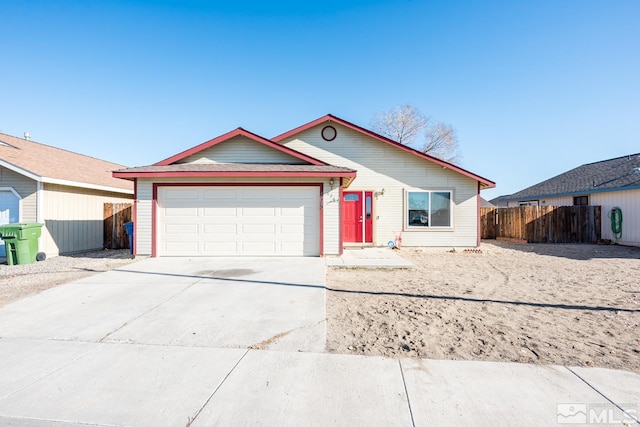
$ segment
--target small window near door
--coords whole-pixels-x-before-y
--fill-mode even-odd
[[[579,196],[573,197],[573,205],[576,206],[588,206],[589,203],[587,194],[584,196]]]
[[[359,199],[359,195],[357,194],[348,194],[344,196],[344,201],[348,202],[352,202],[360,200]]]
[[[365,201],[365,216],[366,220],[370,220],[371,219],[372,209],[372,203],[371,196],[366,196]]]

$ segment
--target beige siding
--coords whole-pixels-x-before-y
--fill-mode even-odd
[[[5,168],[0,167],[0,187],[4,187],[11,188],[19,194],[23,198],[20,202],[20,222],[35,222],[37,217],[37,185],[36,181]]]
[[[278,164],[305,164],[306,162],[282,152],[281,152],[243,136],[238,136],[216,145],[184,159],[177,163],[235,163]]]
[[[147,180],[139,180],[137,189],[138,201],[136,212],[136,255],[152,255],[152,211],[153,183],[175,183],[200,185],[208,183],[223,183],[227,184],[242,183],[270,183],[287,184],[288,182],[281,179],[255,178],[251,179],[234,178],[212,179],[160,179],[155,181]],[[328,180],[317,178],[301,178],[289,183],[323,183],[323,195],[322,216],[324,233],[323,248],[324,254],[338,254],[340,250],[339,241],[339,190],[336,184],[331,188]],[[340,180],[335,178],[336,183]]]
[[[374,245],[385,245],[390,240],[394,240],[396,230],[402,232],[402,243],[406,246],[434,246],[471,247],[477,245],[477,181],[403,151],[399,149],[337,124],[331,124],[339,131],[336,140],[328,142],[322,139],[320,135],[322,124],[299,134],[283,143],[289,147],[334,165],[347,167],[357,170],[357,177],[347,191],[373,191],[376,195],[374,202]],[[444,230],[409,230],[404,228],[405,208],[404,194],[409,189],[442,190],[453,190],[454,209],[453,218],[453,228]]]
[[[152,211],[153,189],[153,181],[139,179],[137,182],[136,195],[137,193],[137,202],[135,212],[134,225],[134,229],[136,244],[136,255],[152,255]]]
[[[598,205],[602,207],[602,238],[614,240],[613,234],[611,230],[611,223],[608,215],[613,207],[619,207],[622,211],[623,216],[622,231],[622,236],[618,243],[627,245],[640,246],[640,189],[634,190],[596,193],[590,195],[590,205]]]
[[[132,202],[132,196],[80,188],[49,184],[43,184],[42,199],[42,217],[45,223],[45,227],[40,243],[40,251],[44,252],[49,256],[53,256],[63,253],[71,253],[103,248],[103,210],[104,203],[121,203]]]

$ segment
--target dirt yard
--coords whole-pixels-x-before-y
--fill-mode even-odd
[[[102,250],[73,255],[49,258],[44,261],[31,264],[8,266],[5,262],[0,265],[0,307],[10,302],[61,284],[66,283],[128,264],[134,262],[128,249],[122,250]]]
[[[480,252],[466,251],[450,252],[445,249],[402,250],[400,254],[418,265],[417,270],[363,270],[329,269],[327,279],[327,352],[460,360],[484,360],[615,368],[640,372],[640,248],[590,245],[522,245],[494,242],[481,244]]]

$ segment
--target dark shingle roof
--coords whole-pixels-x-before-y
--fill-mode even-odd
[[[619,190],[629,188],[640,188],[640,153],[583,165],[508,196],[507,200],[520,200],[563,195],[584,194],[609,190]]]

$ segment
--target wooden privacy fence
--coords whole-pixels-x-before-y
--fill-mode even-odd
[[[129,240],[124,225],[126,222],[130,222],[132,217],[132,203],[104,203],[103,240],[103,247],[109,249],[129,249]]]
[[[511,208],[481,208],[481,235],[482,239],[511,238],[525,240],[530,243],[589,243],[598,241],[601,237],[601,206],[524,206]]]

